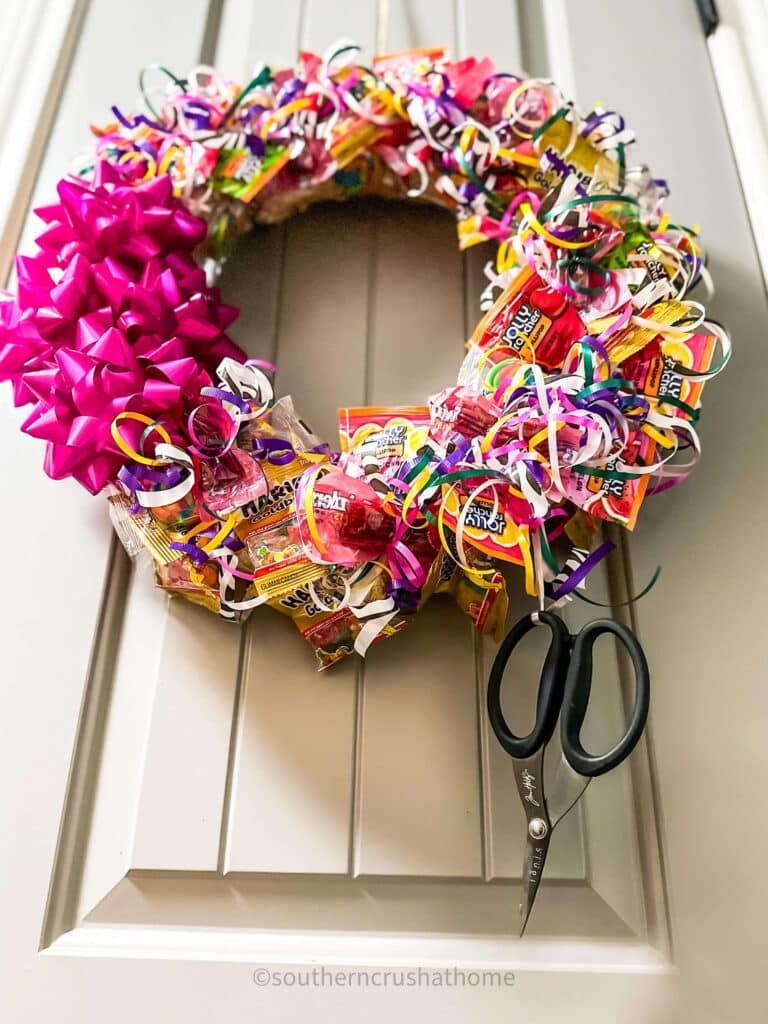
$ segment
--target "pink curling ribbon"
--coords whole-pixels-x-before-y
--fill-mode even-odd
[[[94,494],[115,478],[125,459],[111,436],[110,425],[117,414],[127,410],[162,419],[170,434],[181,432],[191,400],[198,399],[201,388],[212,385],[217,365],[227,356],[241,361],[246,357],[224,332],[237,315],[237,308],[221,303],[218,290],[206,287],[204,271],[194,262],[193,251],[206,237],[206,222],[190,214],[174,196],[167,175],[130,187],[110,165],[98,163],[92,183],[70,177],[58,183],[59,202],[36,211],[49,227],[37,240],[38,253],[17,259],[18,294],[0,296],[0,380],[12,381],[15,405],[35,405],[21,429],[48,442],[44,469],[54,479],[72,476]]]

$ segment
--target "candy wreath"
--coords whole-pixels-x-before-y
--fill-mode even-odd
[[[143,111],[128,114],[114,106],[112,122],[96,130],[96,147],[58,185],[58,202],[37,211],[46,226],[34,255],[17,259],[17,291],[0,299],[0,379],[12,381],[15,404],[33,406],[21,429],[46,442],[45,471],[54,478],[72,477],[94,494],[105,491],[115,528],[130,555],[150,557],[159,586],[238,622],[262,603],[290,616],[315,649],[321,669],[400,630],[433,594],[451,593],[479,630],[498,638],[506,617],[505,563],[520,566],[520,580],[542,607],[555,608],[583,593],[586,577],[612,547],[600,530],[606,522],[633,529],[644,498],[681,482],[701,453],[696,428],[704,382],[724,368],[731,352],[728,335],[689,294],[710,284],[696,230],[675,224],[662,209],[668,185],[625,160],[632,135],[620,115],[597,108],[583,115],[550,83],[497,72],[489,59],[452,61],[444,49],[410,51],[360,63],[357,47],[341,42],[321,56],[303,52],[292,70],[261,68],[244,88],[203,66],[181,80],[158,66],[142,73]],[[433,202],[455,212],[460,248],[493,242],[480,318],[455,381],[417,407],[341,409],[339,451],[311,432],[286,396],[276,399],[269,379],[274,367],[248,358],[225,333],[237,314],[212,284],[235,239],[255,223],[276,223],[314,203],[368,195]]]

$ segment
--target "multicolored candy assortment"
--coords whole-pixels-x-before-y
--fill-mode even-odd
[[[34,406],[22,429],[48,442],[45,469],[53,478],[72,476],[94,493],[106,488],[113,521],[130,554],[149,553],[160,586],[237,621],[262,603],[290,616],[315,649],[322,668],[401,629],[432,594],[451,593],[481,631],[498,635],[506,614],[504,562],[522,566],[526,590],[556,604],[570,599],[611,545],[600,540],[601,521],[634,527],[644,497],[682,480],[700,453],[696,430],[703,383],[724,368],[731,352],[728,335],[688,293],[708,277],[695,230],[671,223],[661,209],[668,187],[644,168],[628,168],[624,154],[632,136],[619,115],[598,108],[582,116],[552,83],[497,73],[489,59],[452,62],[443,49],[412,51],[359,64],[357,47],[341,42],[322,57],[304,52],[293,70],[260,69],[244,88],[203,66],[182,80],[171,75],[158,97],[145,92],[145,111],[129,115],[113,107],[114,122],[97,131],[95,154],[59,183],[59,202],[38,212],[47,224],[35,256],[17,259],[17,293],[0,298],[0,379],[12,380],[16,404]],[[460,247],[494,242],[482,310],[457,379],[420,406],[339,410],[340,451],[334,451],[303,424],[288,397],[274,400],[269,365],[248,359],[224,332],[237,314],[206,281],[202,259],[223,260],[236,236],[255,222],[275,223],[313,203],[357,194],[428,200],[456,211]]]

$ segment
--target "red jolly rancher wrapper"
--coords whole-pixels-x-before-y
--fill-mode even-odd
[[[697,408],[705,381],[687,379],[685,371],[696,374],[708,372],[718,340],[712,335],[696,334],[685,340],[662,340],[659,336],[639,352],[627,359],[622,367],[622,375],[633,383],[640,393],[663,404],[666,398],[684,402],[693,409]],[[678,407],[668,410],[670,415],[685,415],[685,411]]]
[[[562,466],[560,473],[568,499],[577,506],[605,520],[619,522],[630,530],[634,529],[642,502],[648,485],[649,475],[645,474],[628,479],[602,477],[589,472],[578,472],[568,466]],[[656,450],[656,442],[646,434],[637,431],[630,435],[626,447],[601,469],[631,472],[633,466],[646,466],[652,463]]]
[[[587,334],[587,328],[575,308],[565,296],[553,290],[529,267],[523,267],[481,320],[473,333],[472,342],[484,350],[500,345],[510,349],[509,354],[537,363],[548,369],[559,369],[573,343]]]

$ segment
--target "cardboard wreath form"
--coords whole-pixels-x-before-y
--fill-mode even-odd
[[[116,529],[131,556],[150,555],[159,586],[236,621],[264,603],[290,616],[315,649],[321,668],[400,630],[434,593],[450,592],[481,631],[497,635],[507,612],[503,562],[518,565],[527,591],[554,606],[571,599],[611,545],[600,541],[600,524],[609,521],[633,528],[644,497],[681,481],[700,452],[696,429],[703,383],[726,365],[729,337],[688,294],[707,275],[695,231],[672,223],[661,208],[668,187],[645,168],[628,168],[624,154],[632,136],[619,115],[598,108],[581,115],[553,83],[496,72],[489,59],[452,62],[443,49],[411,51],[360,64],[357,47],[341,42],[322,57],[304,52],[293,70],[260,69],[245,88],[202,66],[182,80],[168,73],[162,90],[144,91],[144,110],[127,114],[113,107],[113,122],[98,130],[93,154],[58,184],[58,202],[37,211],[45,224],[35,255],[17,260],[17,290],[0,301],[0,378],[12,381],[15,404],[33,407],[22,429],[46,442],[45,471],[54,478],[72,477],[94,494],[105,490]],[[457,377],[446,367],[446,387],[417,407],[349,408],[339,411],[340,451],[312,433],[286,396],[275,399],[268,364],[248,359],[225,333],[237,314],[210,284],[236,236],[256,222],[275,223],[317,202],[365,194],[434,202],[456,212],[460,248],[494,242],[482,310]]]

